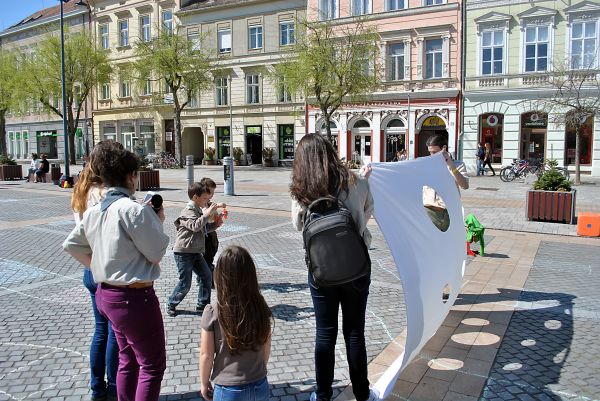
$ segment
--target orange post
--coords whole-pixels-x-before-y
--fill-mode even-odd
[[[600,237],[600,214],[595,213],[583,212],[578,213],[577,233],[579,236]]]

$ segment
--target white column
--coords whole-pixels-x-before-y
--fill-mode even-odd
[[[449,68],[450,62],[449,64],[450,58],[450,50],[449,45],[450,35],[448,34],[446,35],[442,35],[443,44],[442,49],[443,53],[442,58],[442,75],[444,78],[448,78],[450,74]]]
[[[404,42],[404,80],[410,80],[411,78],[411,58],[412,50],[411,43],[412,43],[410,39],[406,39]]]
[[[372,124],[372,148],[373,146],[372,155],[373,153],[372,162],[378,162],[382,161],[381,148],[382,139],[381,138],[381,115],[379,110],[373,111]]]
[[[417,38],[417,75],[416,79],[418,80],[422,80],[423,78],[423,67],[424,51],[423,44],[424,40],[422,37],[418,37],[420,38]]]

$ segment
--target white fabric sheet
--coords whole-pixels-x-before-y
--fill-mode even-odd
[[[459,292],[464,274],[465,250],[465,231],[460,194],[453,178],[446,165],[442,153],[429,157],[419,158],[415,160],[391,163],[372,163],[373,170],[369,181],[375,204],[375,217],[391,251],[403,285],[407,317],[407,335],[404,353],[391,365],[374,386],[382,399],[388,396],[401,372],[435,333],[447,315]],[[434,188],[446,204],[451,224],[446,232],[442,232],[432,223],[423,205],[423,186]],[[450,288],[449,299],[444,303],[442,297],[443,290],[447,284]]]

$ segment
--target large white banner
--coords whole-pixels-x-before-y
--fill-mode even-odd
[[[401,372],[435,333],[447,315],[461,287],[466,255],[465,246],[465,231],[461,201],[457,186],[441,154],[414,160],[394,163],[372,163],[373,169],[369,181],[375,204],[375,218],[389,246],[403,285],[407,317],[407,335],[404,353],[391,365],[374,386],[382,399],[388,396]],[[430,216],[445,216],[439,207],[428,211],[424,206],[424,200],[433,194],[437,200],[441,199],[448,212],[446,218],[438,218],[436,223],[444,229],[444,219],[448,228],[445,232],[436,227]]]

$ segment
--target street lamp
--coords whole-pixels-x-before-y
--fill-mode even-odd
[[[64,145],[64,158],[65,170],[64,174],[61,178],[61,181],[68,181],[72,186],[72,180],[69,169],[69,146],[67,120],[66,90],[65,69],[65,51],[64,28],[64,16],[63,3],[67,3],[72,0],[59,0],[60,4],[60,22],[61,44],[61,70],[62,92],[62,111],[63,123]],[[84,1],[80,0],[75,3],[77,5],[87,5]]]
[[[233,131],[232,108],[232,78],[230,74],[227,78],[228,82],[228,91],[229,113],[229,120],[230,124],[229,131],[230,140],[229,149],[229,156],[223,158],[224,174],[224,195],[235,196],[234,183],[234,177],[233,154]]]

